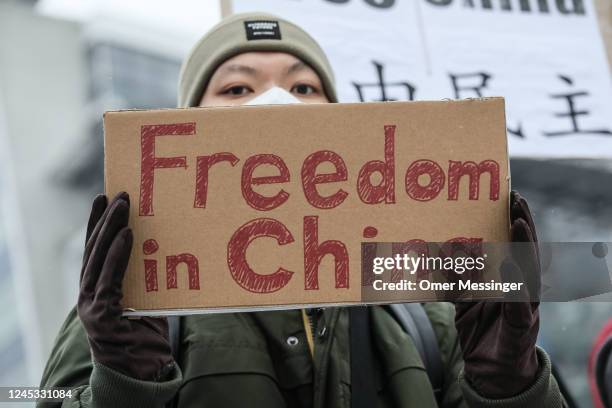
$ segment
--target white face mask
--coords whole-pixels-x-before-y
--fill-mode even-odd
[[[276,86],[269,89],[263,93],[259,95],[253,99],[245,103],[244,105],[265,105],[282,104],[286,104],[303,103],[293,95],[285,90]]]

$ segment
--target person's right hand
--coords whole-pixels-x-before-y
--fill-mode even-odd
[[[163,380],[172,369],[174,364],[168,339],[168,327],[166,318],[149,318],[129,319],[122,316],[122,282],[131,251],[133,238],[131,229],[127,227],[129,215],[129,197],[127,193],[120,193],[108,204],[106,195],[98,195],[94,200],[87,228],[86,241],[80,280],[80,288],[77,307],[78,314],[86,330],[93,358],[96,362],[136,379],[150,381]]]

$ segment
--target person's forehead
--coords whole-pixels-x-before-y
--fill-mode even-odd
[[[279,69],[283,68],[290,69],[290,68],[297,69],[309,68],[300,59],[290,54],[282,52],[246,52],[232,57],[225,61],[218,67],[216,71],[227,72],[241,71],[248,74],[260,69],[273,68]]]

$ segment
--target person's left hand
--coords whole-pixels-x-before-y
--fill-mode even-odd
[[[536,343],[539,327],[539,302],[481,302],[459,302],[455,304],[456,310],[455,322],[464,359],[464,375],[471,386],[482,396],[488,398],[507,398],[520,394],[535,382],[539,369],[536,347]],[[517,192],[512,191],[510,202],[510,233],[512,242],[532,243],[520,246],[520,256],[515,256],[515,261],[522,273],[524,278],[533,281],[534,277],[539,281],[540,272],[539,253],[535,228],[527,203]],[[535,276],[526,276],[535,272]],[[540,285],[535,285],[538,291]]]

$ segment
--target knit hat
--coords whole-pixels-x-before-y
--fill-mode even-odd
[[[298,58],[311,67],[318,75],[322,82],[325,94],[331,102],[337,102],[337,97],[334,85],[334,78],[331,66],[324,52],[315,40],[301,28],[294,24],[271,14],[257,13],[243,13],[233,15],[223,20],[211,29],[193,48],[181,67],[178,90],[178,107],[191,107],[198,106],[210,79],[217,67],[230,58],[242,53],[256,51],[283,52],[290,54]]]

